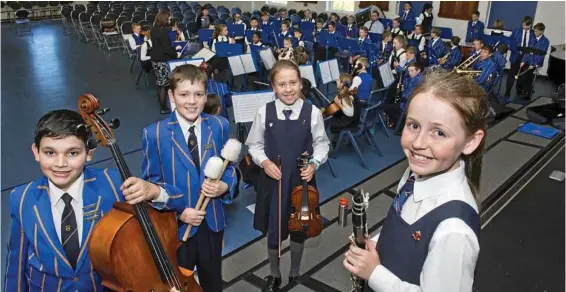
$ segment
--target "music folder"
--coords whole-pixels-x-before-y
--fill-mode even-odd
[[[359,39],[355,38],[357,39],[341,39],[338,41],[340,46],[343,50],[346,50],[352,53],[360,53],[363,51],[362,50],[359,43]]]
[[[264,65],[266,69],[267,70],[271,70],[271,69],[276,62],[276,60],[271,49],[267,48],[266,49],[260,50],[259,53]]]
[[[241,36],[241,37],[245,36],[244,27],[244,25],[242,24],[229,24],[227,26],[230,38],[231,36],[232,38]]]
[[[539,55],[542,56],[546,55],[547,53],[546,51],[542,51],[542,50],[530,47],[521,47],[520,50],[521,51],[525,54]]]
[[[208,62],[211,58],[215,56],[215,53],[212,51],[206,48],[203,48],[193,56],[193,59],[203,58],[205,62]]]
[[[236,92],[232,93],[232,101],[233,105],[234,117],[236,123],[242,123],[253,122],[257,113],[260,108],[268,102],[275,100],[275,93],[271,90],[265,90],[267,91],[246,92],[240,93]]]
[[[319,68],[319,71],[321,75],[322,83],[325,84],[338,80],[340,74],[337,59],[331,59],[331,60],[319,62],[318,64]]]
[[[247,53],[249,54],[245,54],[234,56],[229,56],[228,59],[231,71],[233,76],[237,76],[245,74],[257,72],[257,68],[251,53]]]
[[[301,74],[302,77],[310,81],[313,88],[316,88],[317,86],[316,79],[314,73],[313,66],[311,65],[301,65],[299,67]]]
[[[200,66],[205,60],[202,58],[194,58],[190,59],[184,59],[172,60],[167,62],[168,64],[169,72],[171,72],[176,68],[179,66],[190,64],[191,65]]]
[[[219,57],[227,57],[232,56],[239,55],[243,54],[243,48],[241,44],[234,44],[224,43],[220,42],[215,44],[216,55]]]

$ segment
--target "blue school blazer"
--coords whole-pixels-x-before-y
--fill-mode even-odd
[[[475,39],[478,38],[482,38],[484,34],[484,30],[485,26],[484,23],[478,20],[474,26],[472,20],[468,21],[466,38],[466,42],[471,42]]]
[[[510,61],[512,64],[516,62],[521,58],[521,54],[519,50],[522,45],[523,30],[522,28],[518,28],[513,30],[512,34],[510,37],[515,39],[515,40],[517,44],[517,50],[512,50],[511,53]],[[527,46],[532,47],[534,43],[536,38],[534,34],[534,30],[530,28],[529,33],[529,38]]]
[[[545,56],[530,54],[524,54],[522,60],[522,62],[524,62],[530,65],[540,67],[542,66],[545,58]],[[534,38],[532,47],[531,45],[530,48],[538,49],[542,51],[547,52],[549,47],[549,40],[543,34],[538,41]]]
[[[142,147],[143,158],[142,163],[142,178],[162,186],[168,193],[169,199],[165,206],[174,211],[179,215],[187,208],[194,208],[199,198],[201,186],[205,179],[204,168],[210,157],[216,156],[221,157],[221,150],[229,138],[230,127],[228,120],[222,117],[201,113],[201,127],[200,172],[198,172],[194,163],[175,113],[173,111],[169,117],[151,125],[143,130]],[[226,220],[223,203],[231,203],[236,183],[236,172],[233,165],[229,165],[223,174],[221,180],[230,186],[228,192],[222,196],[211,199],[206,211],[205,219],[212,231],[218,232],[226,228]],[[188,225],[180,222],[178,239],[181,240]],[[194,226],[191,231],[191,236],[197,232],[198,227]],[[159,209],[158,203],[153,206]]]
[[[89,237],[100,218],[112,208],[114,202],[124,200],[122,193],[119,189],[122,182],[117,170],[111,169],[98,169],[86,167],[84,171],[83,208],[85,212],[80,253],[75,271],[71,266],[56,232],[53,220],[49,195],[48,179],[44,177],[14,189],[10,195],[9,201],[11,216],[13,220],[8,245],[7,263],[4,284],[4,291],[79,291],[83,292],[102,291],[101,281],[92,267],[88,250]]]

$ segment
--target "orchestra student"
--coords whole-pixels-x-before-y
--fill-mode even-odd
[[[36,124],[34,139],[31,149],[43,175],[38,179],[13,189],[9,196],[9,202],[12,224],[8,242],[7,264],[5,268],[4,291],[78,291],[92,292],[103,290],[100,277],[92,267],[90,257],[88,240],[93,228],[104,214],[110,212],[115,201],[126,201],[133,204],[143,200],[150,184],[136,184],[140,191],[132,192],[132,184],[141,179],[129,178],[120,189],[122,182],[117,169],[103,169],[86,166],[87,161],[92,161],[94,150],[87,141],[93,138],[79,113],[64,108],[46,113]],[[163,198],[156,198],[156,202],[164,203]]]
[[[478,203],[482,161],[485,139],[488,102],[483,90],[468,77],[443,71],[429,73],[409,99],[407,114],[401,139],[401,145],[409,164],[398,186],[398,194],[394,199],[380,234],[371,240],[366,240],[366,249],[351,246],[346,253],[343,264],[347,270],[363,280],[367,280],[368,291],[433,291],[437,292],[472,291],[475,270],[479,252],[479,235],[481,227]]]
[[[176,109],[165,119],[150,125],[143,130],[142,143],[142,178],[159,187],[154,193],[158,193],[167,198],[165,207],[176,212],[179,216],[179,240],[181,240],[189,224],[193,226],[187,241],[182,243],[177,252],[179,266],[192,271],[197,266],[200,285],[204,292],[222,292],[221,262],[223,234],[226,226],[224,205],[232,201],[236,183],[236,172],[232,164],[228,166],[217,183],[205,178],[204,169],[210,157],[216,156],[220,157],[220,151],[229,139],[230,127],[228,120],[223,117],[202,113],[207,97],[207,75],[203,70],[193,65],[182,65],[173,70],[168,95],[175,101]],[[195,208],[201,193],[212,200],[203,212]]]
[[[270,269],[270,274],[267,278],[263,291],[274,291],[281,285],[282,279],[279,264],[279,254],[280,242],[290,237],[290,243],[291,265],[289,277],[291,283],[299,278],[299,270],[306,237],[303,232],[288,232],[288,224],[290,212],[290,198],[292,189],[300,184],[302,178],[311,184],[315,184],[314,177],[315,170],[326,161],[329,149],[329,141],[325,131],[321,110],[303,101],[301,90],[302,84],[300,70],[296,64],[287,60],[281,60],[276,62],[270,73],[271,85],[277,98],[261,107],[256,115],[246,142],[249,147],[249,152],[256,164],[262,168],[258,184],[256,186],[257,194],[254,218],[254,228],[267,235],[268,243],[268,254]],[[313,156],[307,167],[300,170],[297,166],[297,160],[305,152]],[[281,205],[278,201],[278,189],[279,181],[281,181]],[[281,162],[281,168],[277,167],[278,157]],[[279,226],[278,214],[281,214],[281,221]]]

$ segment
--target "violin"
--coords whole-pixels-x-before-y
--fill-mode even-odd
[[[180,243],[177,238],[178,229],[176,216],[174,212],[160,212],[151,207],[146,201],[133,205],[123,202],[116,202],[111,210],[103,216],[95,226],[89,239],[89,252],[92,265],[102,280],[102,285],[115,291],[196,292],[203,292],[194,278],[193,272],[178,266],[176,253]],[[78,102],[79,112],[97,139],[99,145],[109,147],[123,181],[132,176],[119,147],[112,129],[119,127],[119,120],[115,119],[108,124],[99,116],[106,113],[110,109],[99,109],[99,102],[92,94],[82,94]]]
[[[318,236],[322,232],[323,226],[322,218],[318,211],[319,205],[319,192],[314,186],[308,185],[307,180],[302,180],[302,184],[294,188],[291,194],[291,215],[288,224],[288,228],[289,232],[305,232],[306,238],[310,238]],[[301,169],[307,167],[309,162],[309,154],[303,154],[298,160],[298,167]]]

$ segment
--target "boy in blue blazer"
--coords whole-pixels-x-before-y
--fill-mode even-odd
[[[505,97],[509,98],[511,90],[515,82],[515,76],[518,72],[522,60],[523,54],[520,50],[523,47],[529,47],[533,45],[535,39],[534,32],[532,28],[532,18],[529,16],[525,16],[522,21],[522,28],[514,29],[510,37],[510,38],[514,39],[517,45],[516,49],[511,50],[510,63],[510,68],[507,75],[506,88],[505,93]],[[517,88],[517,93],[519,96],[519,88]]]
[[[473,19],[468,22],[466,38],[466,42],[471,42],[475,39],[477,38],[481,39],[484,33],[484,29],[485,27],[484,23],[479,20],[480,15],[479,11],[474,11],[472,14],[472,18]]]
[[[44,175],[39,179],[17,187],[11,192],[9,200],[12,224],[8,247],[7,263],[4,284],[4,291],[103,291],[101,280],[91,266],[88,245],[90,235],[100,218],[112,208],[114,202],[125,200],[119,186],[123,183],[116,169],[98,169],[85,166],[86,162],[92,160],[94,149],[88,147],[89,133],[80,114],[70,110],[61,109],[52,111],[44,115],[37,123],[32,151]],[[129,203],[143,199],[139,192],[127,197]]]
[[[517,84],[517,90],[520,97],[529,98],[532,93],[532,86],[534,75],[534,71],[538,68],[543,66],[545,55],[539,55],[530,53],[528,54],[523,54],[520,65],[520,72],[526,71],[525,73],[520,75]],[[543,23],[537,23],[534,27],[534,39],[530,48],[537,49],[546,53],[549,47],[549,40],[544,36],[545,26]]]
[[[200,284],[204,292],[222,291],[221,257],[223,234],[227,222],[223,204],[231,202],[236,184],[236,172],[232,164],[228,166],[222,176],[220,181],[215,183],[205,178],[204,169],[209,159],[214,156],[220,156],[223,147],[229,138],[229,122],[223,117],[202,113],[207,97],[207,76],[205,72],[193,65],[184,65],[176,68],[172,73],[169,92],[170,99],[175,101],[176,109],[169,117],[143,129],[142,146],[142,178],[161,186],[157,192],[168,198],[165,206],[179,214],[179,240],[181,240],[189,224],[193,226],[188,240],[181,245],[177,252],[179,266],[191,270],[197,267]],[[212,199],[204,212],[195,209],[201,192]]]

